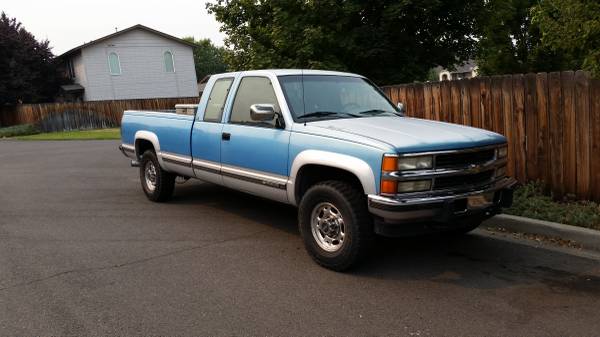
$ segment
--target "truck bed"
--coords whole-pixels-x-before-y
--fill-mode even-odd
[[[160,142],[160,151],[186,156],[190,156],[191,151],[190,144],[190,135],[194,117],[193,115],[175,113],[175,110],[157,111],[146,111],[128,110],[124,112],[121,129],[123,142],[127,144],[134,145],[136,132],[141,131],[150,132],[156,135]]]

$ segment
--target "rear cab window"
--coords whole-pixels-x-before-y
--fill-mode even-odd
[[[203,121],[208,122],[214,122],[219,123],[221,122],[224,109],[227,98],[232,84],[234,79],[232,78],[223,78],[216,80],[209,96],[204,114]]]

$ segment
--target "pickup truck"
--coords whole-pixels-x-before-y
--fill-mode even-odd
[[[122,119],[120,151],[138,167],[142,188],[149,200],[157,202],[167,201],[173,193],[176,177],[193,178],[296,206],[300,233],[309,254],[321,266],[340,271],[355,265],[367,252],[376,235],[401,236],[434,233],[461,234],[474,229],[484,220],[511,205],[514,179],[506,176],[507,144],[504,136],[485,130],[435,121],[404,117],[401,105],[392,103],[374,83],[357,74],[311,70],[257,70],[213,75],[208,82],[195,113],[183,112],[125,111]]]

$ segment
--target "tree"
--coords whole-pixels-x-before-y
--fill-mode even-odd
[[[477,48],[477,61],[480,73],[487,75],[521,73],[560,69],[561,56],[541,46],[539,27],[532,22],[531,9],[539,0],[491,0],[486,2],[484,9],[479,16],[479,40]]]
[[[585,69],[600,76],[600,5],[597,1],[587,0],[491,0],[486,2],[484,9],[479,17],[479,39],[477,51],[477,60],[480,72],[485,75]]]
[[[542,0],[533,9],[533,21],[538,25],[541,32],[541,44],[556,53],[564,54],[562,65],[564,69],[582,69],[590,71],[595,77],[600,77],[600,3],[596,0]]]
[[[9,18],[3,11],[0,16],[0,105],[13,104],[20,102],[39,102],[52,100],[58,89],[60,79],[48,40],[37,41],[34,36],[23,28],[21,24],[14,18]]]
[[[192,37],[186,37],[183,39],[196,45],[193,50],[197,79],[200,80],[207,75],[225,72],[227,70],[227,66],[224,61],[225,55],[224,48],[215,46],[210,39],[206,39],[196,40]]]
[[[206,6],[222,24],[222,31],[227,34],[226,44],[227,48],[226,62],[235,70],[258,68],[317,68],[350,71],[364,74],[380,84],[400,83],[426,79],[429,69],[438,65],[448,67],[466,60],[474,53],[475,14],[480,12],[483,1],[451,0],[444,1],[438,0],[383,0],[379,1],[361,0],[318,0],[296,1],[274,0],[219,0]]]

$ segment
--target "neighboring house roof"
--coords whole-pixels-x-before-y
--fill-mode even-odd
[[[79,51],[84,48],[109,39],[126,33],[137,29],[141,29],[151,33],[155,34],[182,44],[188,45],[195,48],[195,44],[192,43],[165,33],[161,32],[140,24],[138,24],[131,27],[121,30],[109,35],[100,38],[83,44],[68,51],[57,57],[60,58],[64,57]]]

